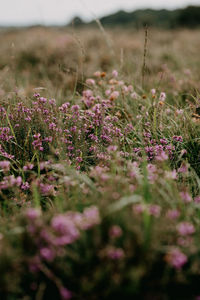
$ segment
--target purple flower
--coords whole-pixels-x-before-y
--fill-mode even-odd
[[[138,98],[138,94],[136,92],[132,92],[134,93],[131,93],[131,98],[133,99],[137,99]]]
[[[41,211],[39,209],[33,208],[29,208],[28,210],[27,208],[26,215],[27,216],[29,220],[34,220],[40,216],[41,215]]]
[[[160,216],[161,208],[160,206],[156,205],[150,205],[149,208],[149,214],[155,217],[159,217]]]
[[[168,141],[164,138],[162,139],[160,139],[161,144],[166,145],[168,144]]]
[[[182,136],[173,136],[173,140],[179,142],[183,142],[183,140]]]
[[[72,297],[72,292],[67,289],[68,288],[61,287],[59,291],[60,291],[60,296],[61,294],[62,299],[67,300],[71,299]]]
[[[71,108],[72,111],[74,112],[78,112],[80,108],[80,106],[78,105],[73,105]]]
[[[76,239],[77,240],[80,234],[77,228],[77,227],[74,223],[70,218],[69,216],[63,215],[56,215],[52,220],[51,225],[52,227],[59,236],[55,239],[55,244],[58,245],[64,245],[73,243]]]
[[[183,173],[187,173],[188,171],[188,165],[184,163],[183,162],[181,166],[178,170],[178,172]]]
[[[115,225],[111,227],[109,231],[109,236],[112,238],[116,238],[121,236],[122,234],[122,230],[120,226],[116,225]]]
[[[117,70],[113,70],[112,75],[114,78],[118,77],[118,71]]]
[[[190,193],[184,192],[180,192],[180,195],[182,199],[185,203],[188,203],[192,201],[192,197],[188,194]]]
[[[185,237],[180,236],[177,240],[177,244],[183,247],[189,247],[193,242],[193,240],[191,236],[183,236]]]
[[[134,212],[137,216],[138,215],[142,214],[145,210],[145,206],[142,204],[135,204],[135,206],[134,204],[132,208],[133,210],[133,214]]]
[[[199,202],[200,204],[200,196],[196,196],[194,199],[194,202],[198,204]]]
[[[15,179],[15,183],[18,187],[21,186],[22,182],[22,180],[21,176],[19,176]]]
[[[83,213],[83,217],[84,217],[82,225],[82,229],[86,229],[85,230],[90,228],[94,226],[99,224],[100,222],[100,217],[98,208],[96,206],[93,206],[86,208]]]
[[[181,252],[178,248],[175,248],[171,250],[167,255],[166,259],[168,263],[172,266],[177,269],[180,269],[185,263],[186,265],[187,260],[188,260],[186,255]]]
[[[55,254],[54,256],[54,251],[52,249],[45,247],[46,248],[41,248],[40,251],[40,256],[44,259],[48,261],[53,261]]]
[[[195,232],[195,228],[194,228],[193,224],[192,224],[188,222],[183,222],[177,225],[177,230],[179,234],[184,236],[193,234]]]
[[[29,163],[23,167],[23,169],[24,171],[31,170],[33,169],[34,165],[30,163]]]
[[[4,161],[0,161],[0,168],[5,172],[6,172],[10,170],[10,162],[6,160]]]
[[[24,190],[28,190],[30,187],[29,183],[27,182],[23,183],[22,182],[21,189]]]
[[[86,80],[86,84],[89,85],[95,85],[95,80],[90,78]]]
[[[166,178],[169,179],[176,180],[177,178],[177,174],[176,170],[172,170],[174,171],[165,171]]]
[[[38,93],[34,93],[33,97],[38,98],[40,97],[40,94]]]
[[[119,260],[123,258],[124,258],[124,252],[122,248],[109,247],[106,251],[107,257],[113,260]]]
[[[47,101],[47,99],[43,97],[39,97],[39,102],[43,104],[45,104]]]
[[[42,146],[42,142],[41,135],[42,134],[38,133],[33,135],[34,141],[33,140],[32,144],[34,148],[35,149],[39,149],[37,150],[43,151],[44,149]]]
[[[165,92],[161,92],[159,99],[161,101],[165,101],[166,99],[166,93]]]
[[[118,91],[113,91],[110,95],[109,99],[112,101],[117,99],[119,96],[120,95]]]
[[[107,148],[108,152],[116,152],[117,150],[117,146],[115,145],[111,145]]]
[[[180,212],[176,209],[172,209],[174,210],[168,210],[166,216],[168,217],[166,218],[172,219],[176,219],[180,216]]]
[[[7,176],[3,178],[3,179],[0,183],[0,189],[6,189],[14,187],[20,187],[22,183],[22,179],[21,176],[18,176],[16,179],[12,174],[11,176]]]
[[[168,160],[168,155],[163,151],[162,150],[159,154],[159,155],[156,156],[156,160],[159,161],[163,161]]]
[[[46,196],[55,195],[54,185],[53,187],[53,185],[40,183],[39,186],[40,190],[42,195]]]
[[[54,99],[50,99],[49,102],[50,105],[55,106],[56,104],[56,100]]]

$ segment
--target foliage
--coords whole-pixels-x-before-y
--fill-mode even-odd
[[[108,54],[108,46],[97,31],[79,31],[72,34],[82,35],[87,47],[73,52],[74,43],[71,34],[58,30],[36,28],[17,32],[2,32],[0,38],[6,42],[1,46],[0,69],[0,277],[0,299],[106,299],[199,299],[200,293],[199,281],[200,251],[199,235],[200,185],[199,173],[200,155],[199,77],[198,58],[199,48],[191,49],[191,41],[199,45],[199,31],[164,32],[154,31],[153,52],[148,47],[143,87],[141,87],[141,51],[143,43],[142,32],[135,32],[134,44],[130,43],[130,31],[112,32],[114,54]],[[57,64],[71,59],[77,63],[77,72],[62,73]],[[15,48],[10,62],[10,40],[15,41]],[[120,61],[120,45],[124,46],[127,55]],[[184,42],[187,51],[193,51],[193,55],[189,57],[181,49]],[[101,67],[106,54],[107,60],[106,71]],[[85,60],[81,60],[83,52],[87,54]],[[131,65],[136,54],[135,68]],[[170,38],[172,34],[176,34],[176,40]],[[55,47],[52,37],[58,41]],[[166,49],[165,45],[170,43],[170,48]],[[73,79],[73,85],[67,84]]]
[[[105,26],[121,26],[125,27],[132,26],[136,28],[140,28],[146,25],[153,27],[168,29],[180,27],[195,28],[200,26],[200,7],[190,6],[183,9],[169,10],[164,9],[158,10],[148,9],[138,10],[131,12],[119,11],[111,15],[109,15],[100,19],[101,23]],[[79,21],[76,25],[84,25],[83,21]],[[94,21],[88,24],[95,24]]]

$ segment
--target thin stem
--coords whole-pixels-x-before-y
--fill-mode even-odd
[[[144,49],[143,59],[142,74],[142,88],[144,88],[145,81],[146,67],[146,63],[147,51],[148,47],[147,49],[148,43],[148,27],[146,24],[145,29],[145,34]]]

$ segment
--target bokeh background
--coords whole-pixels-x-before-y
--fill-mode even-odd
[[[69,22],[73,17],[77,16],[81,17],[85,21],[91,21],[95,16],[100,17],[111,14],[120,10],[124,10],[131,13],[134,10],[147,8],[158,9],[171,9],[182,8],[191,5],[199,5],[199,0],[171,0],[167,1],[161,0],[143,0],[139,1],[133,0],[113,0],[107,1],[79,0],[72,1],[66,0],[17,0],[19,1],[11,0],[1,1],[0,10],[0,25],[11,25],[15,26],[35,24],[48,25],[64,25]]]
[[[199,64],[198,54],[200,50],[200,37],[199,33],[200,15],[199,1],[180,0],[174,1],[165,1],[161,0],[151,1],[115,0],[98,2],[90,0],[81,0],[71,1],[65,0],[51,1],[43,0],[30,1],[21,0],[17,1],[10,0],[1,2],[0,17],[0,95],[4,96],[17,91],[19,95],[24,97],[33,93],[33,89],[41,87],[48,96],[56,97],[60,102],[64,97],[69,96],[76,87],[78,92],[82,91],[85,78],[92,75],[96,70],[107,71],[117,67],[127,78],[133,80],[139,87],[141,83],[141,71],[143,63],[145,26],[148,26],[148,37],[146,63],[146,87],[156,85],[160,77],[164,73],[163,79],[159,84],[171,87],[175,84],[182,90],[192,89],[196,89],[199,84]],[[181,78],[183,73],[189,82],[185,84]]]

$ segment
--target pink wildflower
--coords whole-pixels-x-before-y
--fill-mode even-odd
[[[178,170],[178,172],[183,173],[187,173],[188,171],[188,165],[184,163],[183,162],[181,166]]]
[[[161,208],[159,205],[150,205],[149,210],[149,214],[155,217],[159,217],[160,216]]]
[[[109,236],[112,238],[116,238],[121,236],[122,234],[122,230],[120,226],[116,225],[115,225],[111,227],[109,231]]]
[[[193,224],[187,222],[183,222],[177,225],[177,230],[179,234],[184,236],[193,234],[195,232],[195,228],[194,228]]]
[[[173,136],[173,140],[179,142],[183,142],[183,140],[182,136]]]
[[[159,161],[163,161],[168,160],[168,155],[163,151],[162,150],[159,154],[159,155],[156,156],[156,160]]]
[[[182,268],[183,265],[186,264],[187,260],[188,260],[186,255],[179,250],[178,248],[175,248],[171,250],[167,255],[166,259],[169,264],[175,268],[178,269]]]
[[[166,93],[165,92],[161,92],[159,99],[161,101],[165,101],[166,99]]]
[[[30,163],[29,163],[23,167],[23,169],[24,171],[31,170],[33,169],[34,165]]]
[[[98,225],[100,222],[100,217],[98,208],[96,206],[92,206],[87,208],[86,208],[83,213],[83,217],[84,217],[82,225],[82,229],[88,229],[94,226],[94,225]]]
[[[136,204],[135,206],[134,204],[132,208],[133,212],[134,213],[138,215],[142,214],[145,210],[145,206],[142,204]]]
[[[55,195],[54,185],[53,187],[53,185],[40,183],[39,186],[41,194],[45,196]]]
[[[0,161],[0,168],[5,172],[9,171],[10,169],[10,162],[6,160],[2,161]]]
[[[118,260],[124,258],[124,252],[122,248],[109,247],[106,252],[106,253],[108,257],[109,258],[113,260]]]
[[[180,216],[180,212],[176,209],[172,209],[174,210],[168,210],[166,216],[167,218],[172,219],[176,219]]]
[[[198,197],[197,195],[194,199],[194,202],[198,204],[199,202],[200,204],[200,194]]]
[[[176,112],[177,115],[182,115],[184,112],[184,110],[182,109],[177,109]]]
[[[117,146],[115,145],[111,145],[107,148],[108,152],[112,152],[110,153],[115,152],[116,152],[117,148]]]
[[[67,289],[63,287],[61,287],[59,291],[60,291],[61,298],[64,300],[68,300],[72,298],[72,292]]]
[[[177,244],[180,246],[185,247],[189,247],[193,241],[192,237],[190,236],[182,237],[182,236],[177,239]]]
[[[56,100],[54,99],[50,99],[49,102],[50,105],[55,106],[56,104]]]
[[[131,85],[128,86],[128,91],[131,92],[133,92],[133,86]]]
[[[68,216],[64,215],[56,215],[52,220],[51,225],[52,227],[59,236],[55,239],[54,244],[57,245],[65,245],[73,243],[79,236],[79,230],[78,230],[76,225]]]
[[[182,199],[184,202],[184,203],[188,203],[192,201],[192,197],[188,194],[190,193],[184,192],[180,192],[180,195]]]
[[[53,261],[54,257],[54,251],[53,253],[52,249],[45,247],[46,248],[41,248],[40,251],[40,256],[47,261]]]
[[[132,92],[134,93],[131,93],[131,98],[134,99],[138,99],[138,94],[136,92]]]
[[[111,101],[116,100],[119,96],[119,92],[117,91],[115,91],[110,94],[110,98],[109,98]]]
[[[109,96],[111,94],[111,90],[109,89],[105,91],[106,96]]]
[[[101,72],[100,71],[96,71],[94,74],[95,77],[101,77]]]
[[[118,71],[117,70],[113,70],[112,75],[114,78],[118,77]]]
[[[23,183],[22,182],[21,189],[24,190],[28,190],[30,187],[29,183],[27,182]]]
[[[28,210],[27,208],[26,215],[29,220],[34,220],[40,216],[41,215],[41,211],[39,209],[33,208],[29,208]]]
[[[87,85],[95,85],[95,80],[90,78],[91,79],[87,79],[86,82]]]
[[[172,170],[174,171],[165,171],[166,178],[169,179],[176,180],[177,178],[177,174],[176,170]]]

